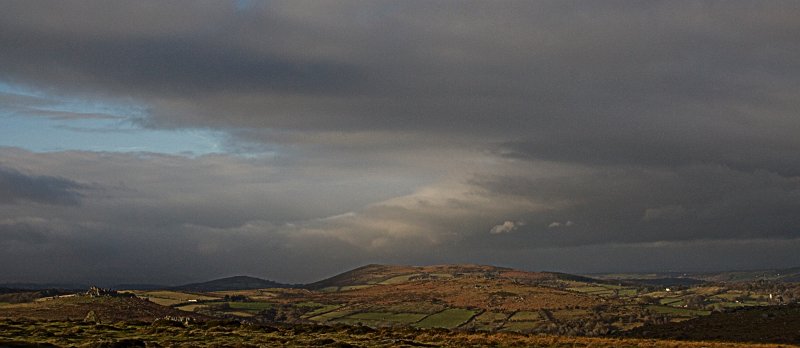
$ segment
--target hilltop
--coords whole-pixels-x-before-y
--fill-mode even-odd
[[[488,280],[497,279],[513,280],[519,283],[534,284],[548,281],[567,280],[590,282],[604,282],[604,281],[581,276],[554,272],[530,272],[517,270],[510,268],[486,265],[460,264],[453,264],[422,266],[388,265],[370,264],[334,276],[326,279],[305,285],[304,288],[315,290],[348,289],[353,286],[360,287],[377,284],[384,285],[419,280],[439,280],[456,278],[466,276],[480,276]]]
[[[172,308],[159,305],[145,299],[134,297],[115,297],[109,296],[93,297],[77,295],[69,295],[57,297],[39,299],[33,302],[3,305],[0,311],[0,318],[16,319],[23,318],[30,320],[51,320],[70,321],[83,320],[90,316],[92,321],[111,323],[119,321],[140,321],[149,322],[169,316],[178,317],[190,317],[196,319],[204,319],[208,317],[194,313],[189,313]]]
[[[247,276],[234,276],[230,277],[218,279],[205,282],[188,284],[170,288],[173,290],[177,290],[201,292],[225,291],[232,290],[244,290],[268,288],[286,288],[291,287],[291,285],[283,284],[268,280]]]

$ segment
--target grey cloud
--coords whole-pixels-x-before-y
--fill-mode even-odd
[[[678,205],[670,205],[654,208],[649,208],[644,211],[644,215],[642,219],[645,221],[657,220],[662,219],[675,219],[683,217],[686,213],[686,209],[682,206]]]
[[[471,260],[484,263],[500,264],[508,266],[536,270],[551,270],[567,272],[606,272],[611,269],[623,272],[682,271],[714,271],[722,269],[742,269],[779,268],[800,262],[800,258],[793,250],[800,247],[800,239],[750,239],[748,240],[702,240],[687,242],[671,242],[593,245],[560,248],[506,249],[499,249],[491,245],[481,249],[473,250]]]
[[[0,73],[5,83],[39,89],[43,98],[0,95],[4,107],[16,110],[48,109],[50,96],[135,104],[145,111],[126,120],[144,128],[212,128],[230,134],[229,152],[264,152],[265,157],[205,156],[190,158],[152,154],[53,153],[37,154],[3,148],[0,157],[11,168],[28,168],[39,176],[2,171],[0,177],[30,184],[1,187],[27,192],[1,202],[61,202],[34,212],[25,204],[0,204],[0,218],[38,215],[70,225],[70,241],[54,255],[86,265],[77,255],[94,249],[113,268],[96,272],[109,275],[131,267],[122,256],[145,263],[177,252],[182,259],[209,257],[202,266],[223,274],[225,269],[286,258],[318,275],[363,262],[482,262],[575,269],[595,266],[591,259],[574,256],[614,254],[606,266],[625,265],[655,249],[662,260],[646,258],[653,268],[673,262],[669,255],[692,255],[680,249],[721,248],[710,254],[730,259],[750,240],[762,250],[776,245],[787,265],[798,260],[786,245],[797,245],[800,203],[800,128],[798,86],[800,79],[800,4],[793,2],[711,1],[638,2],[634,1],[446,2],[266,2],[242,9],[226,2],[7,2],[0,16]],[[163,279],[186,273],[211,275],[187,262],[163,272]],[[102,182],[103,192],[82,192],[70,182]],[[520,219],[527,222],[510,233],[486,233]],[[760,265],[780,264],[782,260],[757,257]],[[291,271],[272,267],[268,270],[290,279]],[[148,240],[161,240],[161,248],[145,249]],[[298,254],[320,255],[319,259],[301,260]],[[83,200],[80,212],[68,205]],[[82,117],[47,113],[48,117]],[[183,250],[186,240],[197,248]],[[147,261],[136,255],[146,249]]]
[[[176,99],[192,99],[199,89],[219,92],[230,98],[275,97],[269,90],[288,94],[320,91],[336,100],[293,102],[284,98],[269,98],[265,101],[220,106],[239,117],[215,121],[247,124],[279,125],[280,116],[263,117],[257,108],[272,105],[304,116],[291,124],[296,127],[311,127],[331,112],[356,113],[357,124],[350,124],[346,117],[337,117],[336,127],[426,127],[449,128],[456,119],[466,128],[491,126],[497,118],[524,125],[526,130],[549,124],[563,124],[562,117],[616,121],[617,113],[661,109],[677,102],[727,100],[775,101],[776,88],[792,82],[782,75],[797,68],[781,48],[793,42],[794,22],[787,20],[795,6],[764,5],[754,6],[746,2],[701,5],[681,3],[646,6],[610,4],[542,2],[534,4],[376,3],[341,2],[335,5],[298,2],[277,2],[238,13],[226,4],[193,4],[181,6],[126,5],[125,12],[100,4],[51,6],[60,11],[56,22],[36,4],[10,6],[3,21],[8,49],[3,55],[7,73],[19,79],[73,85],[77,77],[86,87],[137,95],[155,87],[154,92],[168,92]],[[59,67],[68,72],[34,75],[44,66]],[[367,84],[354,91],[345,87],[355,79]],[[748,23],[753,30],[741,34],[740,23]],[[178,15],[187,20],[184,25],[172,23]],[[216,100],[205,105],[221,112]],[[359,77],[361,72],[369,72],[368,82]],[[775,80],[772,85],[761,82],[765,77]],[[44,64],[42,57],[58,56]]]
[[[528,239],[538,245],[573,245],[714,239],[797,238],[799,220],[794,212],[800,210],[800,181],[792,177],[785,177],[764,171],[747,172],[716,165],[699,165],[668,169],[648,169],[617,167],[595,168],[580,173],[536,179],[517,177],[478,178],[472,182],[496,194],[516,196],[547,203],[555,208],[525,218],[532,225],[546,226],[552,222],[575,219],[581,222],[557,234],[545,234],[529,233]]]
[[[198,3],[149,6],[144,1],[113,8],[101,3],[66,3],[44,8],[38,3],[16,3],[3,12],[0,42],[8,49],[0,53],[0,69],[12,81],[46,88],[55,93],[124,98],[133,97],[148,107],[149,115],[138,122],[146,127],[219,127],[268,133],[247,138],[278,142],[269,133],[307,130],[350,133],[403,131],[441,140],[431,148],[450,141],[472,142],[475,147],[492,148],[509,156],[589,164],[678,166],[702,163],[717,163],[746,170],[764,169],[786,175],[800,174],[800,162],[795,159],[800,122],[794,114],[799,102],[792,94],[800,73],[796,15],[800,12],[796,3],[705,2],[701,4],[680,2],[658,4],[573,2],[502,3],[339,3],[273,2],[239,10],[227,3]],[[370,144],[353,143],[369,150]],[[59,21],[50,17],[57,9]]]
[[[6,30],[0,39],[9,49],[1,56],[3,64],[9,67],[12,79],[19,70],[25,72],[25,78],[62,84],[77,83],[93,85],[101,89],[107,88],[123,96],[168,96],[199,97],[211,91],[246,92],[277,90],[290,93],[297,91],[312,93],[320,89],[335,91],[345,89],[362,78],[357,70],[344,64],[332,62],[314,61],[302,62],[245,51],[230,47],[217,47],[192,42],[188,39],[180,40],[165,38],[140,39],[136,38],[123,38],[119,40],[87,40],[82,37],[64,37],[57,33],[23,33]],[[51,56],[61,57],[55,62],[50,62]]]
[[[26,201],[45,204],[72,205],[80,204],[83,194],[80,192],[88,186],[65,178],[45,175],[33,175],[24,173],[9,167],[0,166],[0,203],[5,204],[12,204],[22,201]]]
[[[219,155],[190,158],[166,155],[71,152],[37,154],[7,147],[0,152],[6,163],[27,163],[34,171],[60,177],[82,176],[105,187],[90,192],[79,210],[61,206],[0,205],[0,221],[28,215],[32,218],[3,225],[8,248],[0,256],[0,261],[24,258],[37,262],[10,267],[0,272],[1,278],[32,281],[34,273],[42,280],[53,279],[111,282],[119,281],[168,282],[194,281],[241,272],[292,282],[309,281],[367,262],[426,263],[449,262],[479,262],[509,265],[525,268],[578,271],[603,271],[640,257],[644,248],[652,254],[691,256],[682,250],[721,248],[714,254],[725,258],[748,242],[766,246],[796,243],[798,180],[766,172],[748,173],[717,166],[686,167],[675,171],[609,168],[563,168],[562,164],[507,162],[486,172],[530,173],[529,166],[548,168],[540,178],[481,175],[469,181],[435,182],[404,195],[356,194],[356,189],[382,190],[382,173],[366,173],[360,168],[339,168],[340,173],[320,173],[298,162]],[[647,209],[673,211],[676,206],[685,207],[686,214],[677,219],[642,219]],[[514,217],[514,233],[487,234],[507,217]],[[355,178],[362,182],[339,191],[325,191],[328,183]],[[613,255],[603,265],[589,262],[582,255],[605,255]],[[640,265],[658,269],[671,263],[650,258]],[[788,247],[778,247],[786,262],[793,260]],[[759,259],[758,265],[780,264],[780,259]],[[562,223],[557,230],[546,226],[555,221]]]
[[[0,221],[0,247],[10,242],[15,242],[31,244],[41,244],[48,241],[47,229],[40,219],[21,219],[17,218]]]

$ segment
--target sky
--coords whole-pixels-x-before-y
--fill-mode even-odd
[[[310,282],[368,263],[414,264],[473,263],[562,272],[702,271],[800,266],[800,31],[800,3],[793,1],[154,1],[89,1],[4,1],[0,7],[0,269],[0,282],[158,283],[173,284],[244,274],[290,283]]]

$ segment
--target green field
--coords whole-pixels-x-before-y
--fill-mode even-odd
[[[423,328],[455,328],[463,324],[475,315],[475,311],[464,309],[448,309],[438,313],[430,315],[415,325],[415,326]]]
[[[406,275],[402,275],[393,277],[380,282],[377,284],[386,285],[391,285],[404,283],[409,281],[409,278],[420,275],[418,274],[408,274]]]
[[[733,301],[737,298],[743,295],[743,293],[739,292],[730,291],[728,292],[714,295],[712,298],[719,298],[728,301]]]
[[[424,318],[426,314],[414,313],[402,313],[380,312],[364,312],[362,313],[358,313],[348,316],[347,319],[365,320],[389,322],[412,323],[416,322]]]
[[[323,306],[308,313],[304,315],[304,317],[309,318],[317,316],[333,311],[342,307],[341,305],[323,305]]]
[[[486,311],[475,317],[472,323],[473,327],[479,330],[492,331],[503,325],[508,318],[509,315],[507,313]]]
[[[535,329],[545,323],[541,321],[508,321],[502,326],[501,331],[524,332]]]
[[[709,315],[711,311],[701,310],[696,310],[684,308],[666,306],[652,305],[647,307],[648,309],[657,313],[663,314],[667,314],[681,316],[694,316]]]
[[[402,303],[384,307],[382,307],[379,309],[373,307],[372,311],[378,311],[393,312],[397,313],[404,312],[416,313],[433,314],[441,311],[448,308],[444,305],[427,302],[411,302],[409,303]]]
[[[579,286],[581,287],[576,287],[566,288],[569,290],[587,294],[596,295],[609,295],[613,294],[613,290],[607,288],[602,286]]]
[[[201,304],[188,304],[190,305],[186,305],[175,307],[175,308],[183,311],[192,312],[196,310],[194,309],[200,308],[207,307],[207,305]]]
[[[662,305],[675,306],[680,306],[684,305],[684,300],[681,298],[673,298],[667,297],[669,298],[663,298],[659,299],[659,303]]]
[[[520,311],[516,313],[508,320],[513,321],[531,321],[540,320],[542,319],[540,315],[536,312],[528,311]]]
[[[411,324],[417,322],[425,317],[427,314],[413,313],[374,312],[360,312],[341,317],[334,320],[335,322],[347,324],[362,324],[372,326],[380,326],[383,324]],[[316,316],[313,320],[319,321]]]
[[[215,297],[175,291],[161,290],[156,291],[137,291],[133,293],[140,297],[145,298],[160,305],[167,306],[171,306],[187,302],[190,300],[206,301],[219,299]]]
[[[561,310],[557,310],[552,312],[553,317],[559,320],[570,320],[584,317],[588,316],[590,312],[584,309],[565,309]]]
[[[256,312],[271,308],[273,307],[273,304],[265,302],[227,302],[231,309],[245,311],[252,311]]]
[[[345,317],[355,312],[354,310],[335,310],[328,312],[311,317],[308,319],[317,322],[323,322],[336,319]]]

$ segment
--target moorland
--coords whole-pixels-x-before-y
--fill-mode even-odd
[[[710,346],[800,345],[800,284],[796,283],[800,269],[741,272],[571,275],[553,272],[533,272],[483,265],[445,265],[423,266],[368,265],[314,283],[289,285],[251,277],[240,276],[174,287],[73,290],[55,289],[41,290],[3,289],[0,293],[0,345],[33,344],[60,346],[237,346],[510,346]]]

